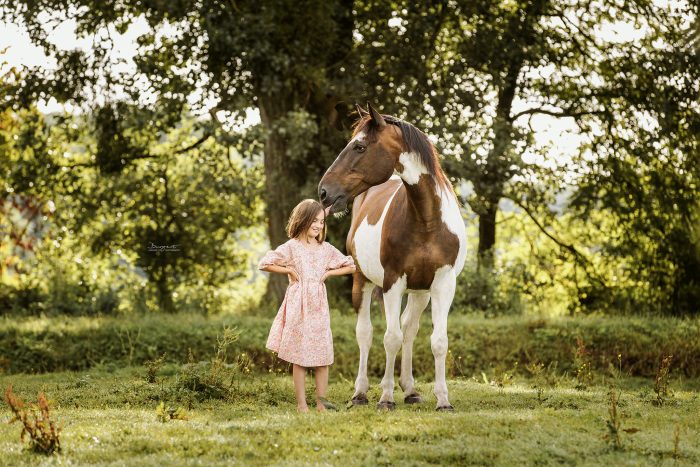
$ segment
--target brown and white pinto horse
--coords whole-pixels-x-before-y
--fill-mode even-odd
[[[419,325],[419,319],[428,302],[432,301],[433,332],[431,336],[431,345],[435,361],[435,393],[438,410],[451,410],[445,378],[445,361],[448,348],[447,317],[454,296],[456,279],[463,267],[466,254],[466,238],[465,229],[454,191],[441,168],[434,147],[423,133],[412,125],[396,118],[380,114],[369,105],[368,112],[358,108],[361,118],[356,124],[353,137],[321,179],[319,186],[319,197],[330,213],[343,213],[347,208],[348,202],[353,199],[352,222],[347,241],[347,250],[354,258],[358,269],[353,278],[353,304],[358,312],[356,335],[360,350],[359,368],[352,400],[354,404],[367,404],[368,379],[367,374],[367,361],[372,338],[370,306],[373,289],[378,286],[382,291],[387,326],[384,341],[386,356],[385,373],[381,383],[383,391],[378,408],[394,409],[394,364],[399,348],[403,346],[400,381],[407,403],[421,402],[421,396],[415,391],[412,370],[412,347]],[[403,293],[408,293],[407,305],[399,321]]]

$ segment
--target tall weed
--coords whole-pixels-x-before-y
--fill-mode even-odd
[[[21,441],[29,440],[30,450],[43,454],[52,454],[61,450],[60,440],[59,436],[60,430],[50,416],[49,404],[43,393],[39,393],[37,403],[26,406],[24,402],[13,392],[12,385],[9,385],[5,392],[5,400],[14,416],[9,423],[18,422],[22,424],[22,430],[20,436]]]
[[[195,362],[191,351],[188,363],[184,365],[181,371],[177,376],[175,386],[179,389],[183,389],[193,392],[200,399],[227,399],[230,395],[236,377],[239,373],[237,364],[227,364],[227,351],[230,345],[238,340],[240,333],[234,328],[225,327],[222,335],[217,337],[217,345],[215,353],[209,362]]]
[[[669,355],[662,358],[662,359],[657,370],[654,382],[654,387],[655,399],[651,402],[657,406],[661,406],[668,400],[671,395],[671,391],[669,387],[669,372],[673,356]]]

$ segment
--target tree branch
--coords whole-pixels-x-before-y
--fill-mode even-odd
[[[512,121],[516,120],[520,117],[525,115],[542,114],[558,117],[568,117],[577,119],[583,116],[604,114],[606,112],[603,110],[579,111],[575,112],[570,110],[563,110],[559,111],[542,108],[531,108],[522,111],[518,113],[511,117]]]
[[[189,146],[186,147],[178,150],[173,153],[176,154],[181,154],[189,151],[197,147],[206,141],[208,138],[212,136],[212,134],[208,132],[206,132],[195,142]]]
[[[594,267],[590,261],[584,254],[579,251],[571,244],[566,243],[549,233],[532,212],[522,201],[516,198],[508,196],[504,196],[512,201],[525,212],[542,233],[559,246],[570,253],[571,253],[574,258],[576,263],[580,263],[583,265],[587,275],[605,287],[608,287],[604,280],[603,281],[593,268],[593,274],[586,266]]]

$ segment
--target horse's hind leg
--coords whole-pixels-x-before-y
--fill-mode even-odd
[[[374,284],[360,277],[355,276],[353,290],[353,303],[358,314],[356,328],[356,336],[360,352],[360,356],[358,372],[355,384],[355,391],[351,401],[355,405],[364,405],[368,403],[367,394],[369,387],[369,383],[367,373],[368,356],[372,340],[372,326],[370,316],[371,297]]]
[[[408,295],[407,304],[401,318],[401,326],[403,335],[400,385],[404,393],[404,402],[409,403],[415,403],[422,402],[421,398],[414,388],[414,380],[412,372],[412,348],[419,326],[420,318],[430,299],[430,295],[427,293],[411,293]]]
[[[437,398],[437,410],[443,410],[450,411],[454,410],[449,402],[445,376],[445,362],[448,348],[447,327],[448,313],[454,297],[456,282],[454,271],[449,265],[437,271],[431,289],[433,332],[431,336],[431,346],[435,361],[435,382],[434,393]]]

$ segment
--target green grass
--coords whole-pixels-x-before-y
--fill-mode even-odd
[[[700,380],[679,378],[671,382],[672,398],[662,407],[653,406],[652,380],[636,378],[613,379],[597,376],[594,386],[576,391],[574,378],[556,376],[539,396],[535,387],[544,380],[517,378],[501,387],[480,378],[449,379],[448,386],[456,413],[437,413],[429,382],[419,379],[418,388],[427,400],[419,406],[404,406],[400,390],[396,391],[397,408],[393,413],[379,412],[372,406],[322,414],[296,414],[290,377],[278,374],[242,374],[237,377],[230,401],[195,401],[170,392],[180,366],[169,365],[161,369],[157,384],[145,383],[143,367],[116,369],[104,367],[84,372],[67,372],[38,375],[1,375],[0,388],[12,383],[23,400],[35,400],[38,391],[43,390],[54,407],[52,415],[63,428],[61,436],[63,452],[50,458],[27,452],[19,440],[20,426],[6,423],[10,415],[4,403],[0,408],[0,464],[17,466],[42,464],[157,465],[249,465],[253,464],[408,465],[444,464],[501,465],[691,465],[700,463]],[[608,413],[607,384],[612,382],[621,388],[622,428],[637,428],[637,434],[622,433],[622,450],[614,450],[605,438]],[[332,370],[329,398],[343,405],[352,395],[353,383]],[[159,403],[186,408],[189,419],[160,422],[155,410]],[[378,379],[374,378],[369,396],[372,404],[379,399]],[[674,430],[680,426],[680,443],[674,459]],[[312,389],[310,376],[307,380],[309,397]]]

